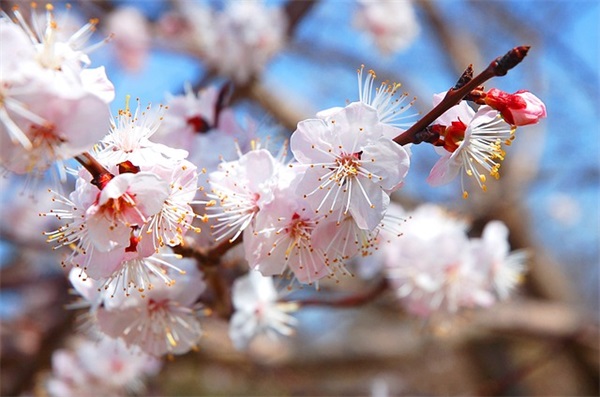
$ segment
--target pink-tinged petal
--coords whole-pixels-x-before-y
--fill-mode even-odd
[[[475,112],[465,101],[461,101],[459,104],[454,106],[447,111],[434,122],[434,124],[441,124],[445,126],[450,126],[453,121],[459,120],[468,125],[471,120],[475,114]],[[434,94],[433,106],[435,106],[440,103],[446,94],[446,92],[442,92],[444,93]]]
[[[448,183],[454,179],[458,175],[460,168],[461,164],[456,158],[452,156],[452,153],[448,153],[439,159],[430,172],[427,181],[431,186],[440,186]]]
[[[32,61],[35,57],[36,51],[32,43],[23,30],[7,18],[2,18],[0,21],[0,42],[2,42],[2,56],[0,56],[0,70],[2,74],[2,80],[4,81],[10,78],[12,74],[19,73],[19,64],[25,61]]]
[[[353,198],[350,212],[359,228],[370,231],[374,230],[382,219],[389,204],[390,200],[389,196],[383,192],[382,188],[376,184],[370,183],[368,179],[361,178],[352,184],[354,191],[352,194]],[[358,185],[360,183],[364,191],[364,193]],[[365,193],[368,199],[365,197]]]
[[[403,147],[386,138],[382,137],[373,144],[365,147],[361,157],[363,166],[367,171],[375,175],[372,179],[373,183],[380,185],[384,190],[389,191],[400,185],[407,174],[410,166],[410,159],[408,154]],[[381,181],[376,177],[382,177]]]
[[[107,76],[104,67],[93,68],[95,69],[83,69],[80,75],[84,88],[95,95],[108,104],[114,100],[115,96],[115,91],[114,86]]]
[[[130,240],[131,228],[123,223],[117,222],[103,213],[98,206],[93,206],[88,209],[86,214],[87,220],[86,225],[88,229],[88,237],[98,251],[105,252],[115,249],[115,247],[128,247]]]
[[[110,251],[104,252],[100,252],[97,250],[93,252],[93,258],[86,270],[87,275],[94,280],[100,280],[111,276],[114,272],[120,268],[126,253],[124,247],[118,247]]]
[[[140,172],[136,174],[131,174],[135,176],[131,182],[130,193],[134,195],[137,204],[144,215],[149,216],[153,215],[160,211],[165,201],[168,197],[170,192],[168,182],[151,173]]]
[[[239,161],[239,167],[247,171],[246,176],[248,180],[248,186],[252,192],[259,192],[262,185],[273,177],[275,168],[275,160],[267,150],[261,149],[259,150],[254,150],[247,153],[242,156]]]
[[[289,266],[292,270],[297,280],[301,283],[307,284],[312,283],[332,273],[325,263],[325,258],[321,252],[305,250],[303,254],[296,252],[297,255],[304,255],[301,261],[293,258],[289,261]]]
[[[330,170],[319,166],[314,166],[306,169],[305,173],[297,184],[295,191],[299,197],[304,198],[312,209],[319,212],[325,213],[339,208],[346,204],[339,199],[333,201],[336,195],[336,191],[342,189],[337,182],[330,182],[324,187],[320,187],[327,182],[328,177],[324,175]]]
[[[328,127],[324,120],[317,119],[310,119],[299,122],[296,130],[292,135],[290,139],[290,148],[295,158],[301,163],[320,163],[332,161],[332,155],[326,152],[333,147],[330,142],[324,140],[324,136],[328,133]]]

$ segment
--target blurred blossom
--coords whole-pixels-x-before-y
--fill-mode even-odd
[[[151,41],[150,28],[144,15],[137,7],[121,7],[110,13],[104,23],[103,29],[107,35],[111,35],[113,38],[111,46],[115,53],[117,59],[123,68],[130,72],[135,72],[142,69],[147,58]]]
[[[262,0],[249,0],[247,1],[228,1],[222,11],[211,10],[202,5],[185,3],[183,7],[189,30],[182,29],[184,36],[192,34],[194,38],[186,37],[182,38],[189,45],[196,47],[209,67],[216,69],[222,75],[230,78],[240,84],[245,84],[254,76],[260,74],[269,60],[279,51],[283,48],[286,39],[287,19],[283,9],[276,7],[267,7]],[[176,20],[171,19],[171,23],[164,23],[165,29],[172,32],[177,32],[182,30],[175,28]]]
[[[387,55],[401,51],[411,45],[419,33],[420,27],[411,1],[407,0],[358,0],[358,6],[354,16],[354,24],[356,28],[366,33],[379,49],[383,53]]]
[[[188,160],[209,172],[214,170],[222,160],[233,160],[237,155],[237,147],[246,148],[254,134],[246,129],[241,127],[237,121],[233,109],[224,105],[225,97],[228,89],[226,85],[220,89],[215,86],[210,86],[199,91],[196,95],[189,84],[185,88],[185,95],[167,95],[167,109],[163,120],[153,138],[157,142],[174,147],[183,149],[189,152]]]
[[[276,338],[281,335],[288,336],[292,334],[297,323],[296,319],[287,313],[298,308],[292,303],[277,303],[278,295],[271,277],[265,277],[256,271],[251,271],[247,274],[239,278],[234,282],[232,294],[233,304],[235,310],[230,322],[229,335],[237,349],[245,349],[254,338],[262,333],[272,338]]]
[[[52,373],[45,382],[45,387],[50,396],[56,397],[109,396],[126,396],[144,391],[144,379],[157,374],[163,364],[159,360],[143,352],[138,347],[127,347],[122,340],[103,337],[98,340],[91,340],[78,337],[72,339],[70,348],[59,349],[54,352],[52,358]]]
[[[581,220],[582,212],[581,207],[575,198],[571,195],[563,193],[555,193],[546,198],[546,210],[548,215],[555,220],[565,226],[572,226],[576,224]]]
[[[437,311],[453,313],[464,307],[490,306],[500,299],[506,299],[522,279],[525,268],[526,255],[522,252],[510,252],[508,242],[508,230],[504,224],[498,221],[490,222],[485,228],[481,239],[469,239],[466,233],[468,225],[463,221],[452,216],[439,207],[431,205],[423,205],[408,214],[406,222],[402,227],[402,235],[392,244],[383,245],[386,266],[385,272],[402,303],[411,313],[426,317]]]

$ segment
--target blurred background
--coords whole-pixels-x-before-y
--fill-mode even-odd
[[[533,253],[529,271],[521,295],[496,309],[458,314],[457,318],[431,326],[399,311],[393,297],[386,294],[363,306],[345,309],[321,308],[302,309],[297,335],[284,341],[257,340],[247,353],[236,352],[227,338],[227,322],[212,317],[203,322],[207,334],[198,353],[191,353],[166,363],[160,374],[149,382],[146,394],[153,395],[599,395],[598,329],[600,249],[600,129],[595,121],[600,107],[600,4],[596,1],[412,1],[396,20],[408,26],[400,44],[392,50],[382,48],[360,22],[361,5],[353,1],[267,1],[269,7],[281,7],[289,18],[288,35],[284,48],[273,56],[258,77],[233,84],[232,105],[240,118],[253,117],[262,131],[283,131],[289,135],[298,121],[314,116],[317,111],[357,100],[356,69],[362,65],[377,72],[378,79],[399,82],[414,100],[413,111],[424,113],[431,109],[432,95],[449,89],[470,63],[480,72],[489,62],[517,45],[531,45],[527,58],[505,77],[492,79],[485,85],[511,92],[526,88],[545,102],[549,116],[539,124],[520,131],[504,165],[502,178],[485,193],[473,191],[468,200],[462,200],[459,181],[442,188],[432,188],[424,181],[438,157],[430,146],[413,147],[413,164],[405,186],[395,198],[409,207],[426,201],[440,204],[472,219],[475,230],[494,218],[509,225],[512,249],[527,248]],[[0,305],[2,348],[1,395],[43,394],[37,382],[51,366],[51,355],[73,331],[74,314],[63,307],[71,300],[62,269],[38,230],[50,230],[36,218],[43,209],[42,199],[34,205],[17,198],[11,177],[2,179],[2,254]],[[72,1],[72,18],[99,18],[98,41],[114,30],[115,39],[91,55],[92,66],[104,65],[116,91],[113,112],[123,107],[126,94],[145,102],[165,103],[167,93],[182,94],[186,82],[196,88],[228,80],[188,45],[165,33],[165,17],[188,1]],[[125,7],[134,7],[145,18],[143,31],[130,19],[106,26],[112,14]],[[225,6],[221,1],[203,3],[217,10]],[[16,2],[1,1],[4,11]],[[342,288],[352,291],[353,280]]]

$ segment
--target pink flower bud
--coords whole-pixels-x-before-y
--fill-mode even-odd
[[[495,109],[501,112],[504,119],[510,124],[517,126],[522,126],[536,123],[542,118],[546,117],[546,109],[544,103],[531,92],[524,90],[517,91],[512,95],[497,89],[490,89],[485,98],[485,103]]]

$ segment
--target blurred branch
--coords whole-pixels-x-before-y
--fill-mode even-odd
[[[387,280],[383,277],[376,286],[364,293],[357,294],[335,299],[332,298],[328,299],[307,299],[301,300],[289,299],[289,301],[297,304],[302,307],[313,306],[323,306],[339,308],[347,308],[356,307],[373,301],[387,290],[389,286]]]
[[[206,248],[195,247],[192,239],[186,244],[178,245],[172,248],[175,253],[187,258],[193,258],[197,261],[200,268],[204,269],[207,267],[213,267],[218,266],[223,255],[232,248],[242,242],[242,236],[233,241],[227,239],[216,245]]]
[[[297,28],[299,24],[310,11],[314,7],[318,1],[312,0],[305,0],[301,1],[297,0],[290,0],[285,4],[284,9],[288,19],[288,27],[287,31],[288,37],[292,37],[294,35]]]

